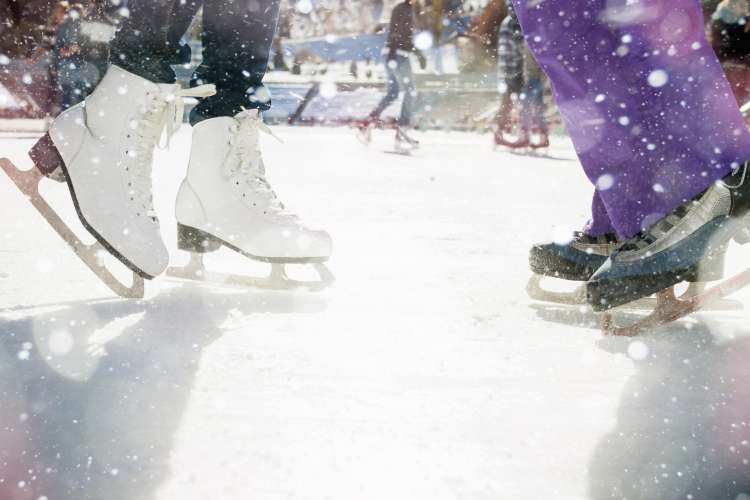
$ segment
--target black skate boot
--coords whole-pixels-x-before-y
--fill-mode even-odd
[[[537,244],[530,249],[529,262],[532,272],[544,276],[554,277],[574,281],[588,281],[607,259],[617,246],[617,240],[615,234],[607,234],[599,236],[591,236],[581,232],[576,232],[573,239],[570,243],[563,245],[556,243]]]
[[[597,236],[591,236],[581,232],[576,232],[573,236],[573,240],[567,244],[547,243],[534,245],[530,250],[529,259],[530,268],[534,274],[527,285],[527,292],[530,297],[536,300],[565,304],[584,304],[586,300],[585,286],[581,286],[571,292],[555,292],[543,289],[541,283],[543,277],[549,277],[578,282],[586,282],[606,260],[618,245],[617,238],[613,233]]]
[[[725,251],[732,237],[742,244],[750,242],[747,232],[748,216],[750,209],[750,182],[748,178],[749,161],[722,180],[713,184],[701,195],[679,207],[646,231],[623,243],[591,278],[587,286],[587,300],[596,311],[607,310],[668,289],[683,281],[706,281],[720,279]]]

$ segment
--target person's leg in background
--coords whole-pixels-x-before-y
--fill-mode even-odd
[[[419,147],[419,142],[407,132],[412,125],[413,114],[417,96],[416,84],[409,56],[403,55],[398,55],[396,61],[396,67],[395,71],[400,90],[403,94],[402,104],[400,114],[397,121],[396,142],[396,150],[411,150]]]
[[[397,70],[398,66],[396,59],[386,59],[385,64],[387,81],[386,86],[386,92],[373,110],[363,119],[358,121],[358,137],[364,144],[369,144],[372,139],[372,129],[380,120],[381,114],[394,102],[398,99],[400,88],[399,79]]]
[[[368,116],[368,121],[372,123],[379,120],[380,116],[385,109],[398,99],[401,86],[399,82],[399,75],[397,70],[398,66],[397,60],[386,60],[386,70],[387,80],[386,93],[378,104]]]
[[[528,47],[524,47],[523,63],[525,84],[523,93],[522,114],[523,127],[527,137],[529,146],[535,149],[545,148],[549,146],[548,128],[545,115],[544,102],[544,76],[542,70],[536,62]]]
[[[411,62],[407,56],[399,56],[396,70],[401,90],[403,94],[402,106],[398,120],[398,126],[404,128],[410,128],[412,124],[412,119],[417,96],[416,81],[415,83]]]
[[[498,114],[498,124],[494,137],[495,145],[516,148],[524,148],[528,143],[521,130],[522,122],[515,120],[516,110],[520,103],[520,98],[524,85],[524,66],[523,47],[525,43],[524,38],[517,20],[511,11],[501,24],[498,36],[498,61],[497,65],[498,73],[498,89],[501,95],[501,102]]]
[[[514,0],[518,17],[537,60],[551,79],[556,99],[587,176],[592,181],[618,235],[623,239],[638,235],[637,248],[664,245],[658,253],[651,247],[649,256],[626,263],[618,255],[610,257],[623,265],[609,265],[610,272],[594,276],[595,283],[589,283],[589,299],[595,307],[608,307],[646,295],[697,272],[699,260],[714,254],[728,239],[729,230],[711,219],[691,221],[706,232],[688,231],[690,239],[673,236],[698,213],[682,205],[698,196],[713,196],[713,183],[738,171],[738,185],[744,187],[744,164],[750,157],[750,137],[718,61],[706,38],[703,18],[698,0],[663,0],[614,6],[604,0],[550,0],[532,4],[526,0]],[[744,214],[745,204],[737,200],[744,195],[726,183],[720,197],[730,199],[731,211],[715,215],[736,220]],[[617,277],[620,297],[614,287],[605,292],[605,279]],[[671,252],[694,245],[689,257],[678,258]],[[718,239],[719,244],[694,243],[698,237]],[[653,276],[645,287],[644,275]],[[665,244],[662,236],[675,237]]]
[[[203,44],[203,61],[193,75],[193,86],[209,82],[217,87],[216,95],[202,100],[191,114],[191,123],[195,124],[205,119],[222,116],[233,116],[244,110],[257,109],[261,111],[269,109],[271,105],[270,94],[262,82],[268,67],[271,46],[274,38],[279,16],[280,0],[268,0],[248,2],[232,2],[225,0],[205,0],[204,4],[202,40]]]
[[[192,77],[192,85],[215,84],[216,94],[202,99],[192,111],[193,139],[187,174],[178,192],[176,207],[180,249],[196,253],[217,250],[224,245],[251,258],[277,263],[298,262],[321,262],[328,259],[332,251],[331,237],[326,232],[309,229],[295,216],[286,210],[267,180],[260,145],[260,133],[271,131],[263,124],[261,112],[271,107],[271,96],[262,81],[267,69],[279,14],[280,0],[261,0],[249,2],[234,2],[226,0],[205,0],[203,16],[203,61]]]

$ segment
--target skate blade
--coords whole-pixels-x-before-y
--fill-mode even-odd
[[[401,156],[408,156],[406,157],[412,156],[415,151],[419,148],[395,148],[391,150],[383,150],[383,152],[387,154],[391,154]]]
[[[40,170],[35,167],[27,171],[21,171],[6,159],[0,159],[0,167],[8,176],[36,209],[47,221],[63,240],[73,249],[76,254],[104,284],[120,297],[132,299],[139,299],[144,297],[145,291],[144,279],[133,271],[133,283],[129,286],[121,281],[111,273],[101,261],[101,256],[109,254],[108,250],[99,242],[88,245],[82,242],[45,200],[39,192],[39,185],[44,176]]]
[[[534,273],[527,284],[526,290],[529,297],[534,300],[561,305],[580,306],[588,307],[585,284],[580,284],[573,291],[567,292],[549,291],[542,286],[542,281],[545,277]],[[652,311],[660,304],[657,296],[644,298],[619,307],[618,310],[642,311]],[[718,299],[704,305],[702,309],[708,311],[735,311],[744,309],[740,301]],[[691,283],[686,291],[679,296],[678,300],[687,300],[702,293],[705,289],[705,283]]]
[[[190,253],[190,261],[186,266],[178,267],[174,266],[167,269],[166,275],[173,278],[215,285],[285,291],[303,289],[311,291],[318,291],[328,288],[336,280],[330,270],[322,263],[311,263],[320,279],[316,281],[304,281],[291,279],[286,275],[285,264],[281,263],[271,263],[271,273],[266,277],[255,277],[209,271],[205,268],[202,255],[197,253]]]
[[[563,305],[587,305],[585,284],[579,284],[574,291],[568,292],[556,292],[545,289],[540,285],[544,277],[537,274],[533,274],[528,283],[526,289],[528,295],[531,299],[535,300]]]
[[[636,323],[626,326],[616,326],[612,312],[608,312],[603,315],[602,322],[602,330],[605,335],[629,337],[637,336],[646,331],[660,327],[678,320],[698,311],[721,310],[743,310],[742,304],[737,301],[721,300],[750,284],[750,268],[721,283],[706,290],[702,284],[689,288],[687,292],[679,297],[676,296],[673,287],[658,293],[656,297],[656,304],[651,313]],[[722,304],[724,308],[719,309]]]

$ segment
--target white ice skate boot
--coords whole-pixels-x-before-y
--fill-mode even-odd
[[[176,206],[179,248],[192,253],[194,259],[200,259],[201,255],[225,246],[252,259],[274,264],[272,277],[281,281],[267,282],[253,281],[251,285],[284,288],[291,285],[285,277],[282,265],[292,263],[319,264],[328,260],[332,251],[332,241],[328,232],[306,228],[296,216],[286,210],[267,181],[259,143],[260,131],[269,132],[257,110],[247,110],[233,117],[222,117],[204,120],[193,128],[193,142],[187,176],[179,190]],[[194,272],[185,274],[176,270],[171,274],[180,277],[199,278]],[[202,272],[202,262],[193,261],[193,270]],[[316,266],[325,282],[327,272]]]
[[[168,253],[161,237],[159,223],[153,208],[151,178],[153,151],[166,127],[169,136],[178,127],[182,117],[182,96],[205,96],[215,92],[211,86],[181,91],[178,85],[156,84],[113,65],[92,94],[82,103],[62,113],[52,124],[48,133],[35,145],[30,154],[40,172],[53,179],[67,182],[78,216],[83,224],[102,246],[140,277],[149,279],[163,272],[168,263]],[[42,211],[52,225],[76,250],[84,261],[114,290],[120,293],[108,280],[102,265],[92,261],[94,248],[77,243],[61,232],[59,217],[55,220]]]
[[[404,127],[397,127],[395,138],[395,152],[402,154],[410,154],[414,151],[418,149],[420,145],[419,141],[409,135]]]

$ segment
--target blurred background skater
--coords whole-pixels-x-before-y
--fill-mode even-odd
[[[712,11],[706,12],[709,16],[709,32],[711,43],[719,58],[739,104],[750,106],[750,3],[746,0],[722,0]],[[714,1],[709,3],[709,7],[713,8]],[[750,116],[747,116],[748,124],[750,124]],[[750,111],[749,107],[746,111]]]
[[[405,0],[395,6],[392,10],[387,41],[383,51],[386,57],[387,88],[386,93],[380,102],[367,118],[360,123],[358,135],[363,142],[367,143],[371,141],[372,128],[380,122],[380,116],[385,109],[398,99],[399,95],[403,94],[401,110],[397,123],[395,138],[395,148],[397,152],[409,152],[419,147],[419,142],[407,133],[411,125],[417,94],[410,58],[412,53],[417,56],[421,69],[426,68],[426,60],[423,54],[414,46],[414,8],[411,0]]]
[[[545,117],[544,94],[544,74],[528,48],[512,5],[508,0],[508,14],[501,24],[498,36],[498,87],[501,97],[497,127],[494,137],[495,145],[516,149],[540,149],[549,147],[548,128]]]

